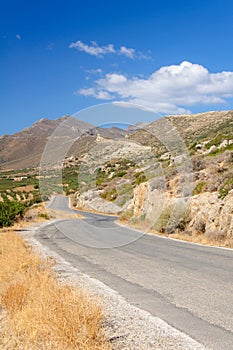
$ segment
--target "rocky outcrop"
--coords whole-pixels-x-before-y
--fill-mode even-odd
[[[189,208],[189,217],[190,221],[187,226],[187,230],[193,231],[197,233],[202,233],[211,238],[225,237],[231,239],[233,238],[233,191],[230,191],[228,195],[224,199],[220,199],[218,193],[216,192],[213,193],[207,192],[192,197],[191,204]]]
[[[117,214],[124,209],[122,208],[121,208],[117,205],[115,203],[109,202],[106,201],[101,198],[100,195],[99,191],[90,190],[82,194],[76,193],[72,201],[74,206],[78,209],[94,211],[110,214]]]
[[[134,189],[134,196],[128,208],[132,214],[132,218],[136,220],[143,217],[146,221],[150,221],[151,226],[161,231],[166,230],[169,226],[168,224],[172,217],[172,215],[174,220],[174,210],[175,206],[181,209],[177,218],[176,226],[188,234],[203,234],[212,239],[222,238],[233,239],[233,191],[230,191],[224,199],[220,199],[218,192],[206,192],[191,197],[185,209],[185,202],[178,198],[166,194],[156,189],[152,190],[151,184],[144,183]]]
[[[134,190],[134,195],[132,200],[126,209],[131,211],[134,218],[138,218],[142,216],[148,221],[152,223],[157,219],[165,202],[167,199],[165,194],[160,190],[153,188],[153,182],[145,182],[137,186]]]

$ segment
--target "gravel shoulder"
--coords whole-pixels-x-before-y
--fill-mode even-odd
[[[56,261],[55,271],[59,280],[67,282],[77,287],[80,287],[92,295],[103,305],[104,315],[104,326],[107,336],[112,344],[113,350],[144,350],[148,349],[185,350],[208,350],[202,345],[183,333],[175,329],[160,319],[151,315],[147,312],[129,304],[121,295],[107,286],[103,283],[82,273],[56,253],[47,247],[43,246],[35,237],[36,231],[43,225],[44,227],[48,223],[31,226],[20,232],[24,239],[38,252],[45,257],[53,257]]]

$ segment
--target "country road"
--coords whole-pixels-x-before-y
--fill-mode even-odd
[[[36,237],[44,245],[55,251],[81,271],[101,281],[118,292],[130,303],[164,320],[169,324],[187,334],[210,349],[221,350],[233,350],[233,250],[215,248],[193,244],[141,233],[141,232],[120,226],[115,223],[116,217],[81,212],[84,218],[80,219],[62,220],[45,226],[38,230]],[[68,199],[64,197],[54,197],[49,208],[69,211]]]

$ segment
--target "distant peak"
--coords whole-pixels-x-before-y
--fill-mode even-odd
[[[46,118],[41,118],[40,120],[36,121],[33,125],[37,124],[48,121],[48,119]]]
[[[56,119],[57,120],[66,120],[72,117],[69,115],[65,115]]]

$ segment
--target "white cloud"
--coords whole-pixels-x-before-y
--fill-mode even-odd
[[[98,69],[86,69],[85,72],[92,74],[100,74],[104,71],[100,68],[96,68]]]
[[[121,54],[126,56],[127,57],[132,59],[133,58],[134,58],[135,53],[135,49],[131,48],[128,48],[124,46],[121,46],[119,51],[120,53]]]
[[[20,34],[16,34],[16,39],[21,40],[21,35]]]
[[[119,49],[115,48],[113,44],[109,44],[106,46],[99,46],[96,41],[92,41],[90,45],[84,43],[80,40],[79,40],[75,42],[74,42],[69,45],[69,48],[73,48],[86,53],[90,55],[98,57],[102,57],[107,54],[113,54],[122,55],[128,58],[133,59],[148,59],[149,57],[145,55],[140,52],[137,53],[135,49],[133,48],[129,48],[125,46],[121,46]]]
[[[223,103],[227,103],[227,98],[233,98],[233,72],[228,72],[210,73],[206,68],[201,65],[185,61],[178,65],[165,66],[156,71],[147,78],[142,78],[136,77],[128,78],[122,74],[106,74],[104,78],[96,80],[95,85],[89,95],[94,96],[98,91],[102,91],[102,97],[107,92],[107,98],[141,105],[148,109],[158,112],[165,113],[183,113],[188,112],[190,107],[198,104],[211,105]],[[79,92],[84,95],[85,89],[83,89]]]
[[[102,89],[97,90],[93,88],[87,88],[85,89],[81,89],[75,92],[75,94],[80,94],[84,96],[91,96],[96,98],[97,99],[108,100],[112,99],[112,97],[108,92],[101,90]]]
[[[96,57],[101,57],[106,54],[113,53],[117,52],[112,44],[110,44],[106,46],[98,46],[98,44],[96,42],[92,41],[91,44],[93,45],[88,45],[79,40],[69,45],[69,48],[74,48]]]
[[[113,89],[118,89],[117,87],[122,85],[123,84],[127,83],[127,79],[124,75],[120,74],[112,73],[114,74],[106,74],[105,77],[106,78],[100,79],[97,81],[98,85],[103,86],[106,90],[105,86],[108,86],[109,88],[109,90]]]

